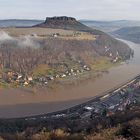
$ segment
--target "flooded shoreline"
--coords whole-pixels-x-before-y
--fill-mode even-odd
[[[46,91],[42,89],[36,94],[30,93],[30,90],[13,89],[1,90],[0,91],[0,117],[6,117],[8,114],[8,117],[20,117],[30,115],[34,115],[51,112],[64,109],[68,107],[70,107],[76,105],[96,96],[101,94],[106,91],[121,84],[134,77],[140,73],[140,44],[135,44],[131,42],[127,41],[123,41],[126,43],[134,50],[134,58],[130,60],[123,64],[116,67],[110,68],[108,73],[105,73],[101,76],[94,80],[90,80],[86,82],[84,82],[77,86],[75,86],[71,88],[65,88],[60,90],[54,91]]]
[[[58,111],[59,111],[72,107],[81,103],[84,102],[88,101],[90,99],[83,98],[85,99],[73,100],[58,102],[46,102],[34,104],[35,103],[31,104],[26,104],[10,105],[4,105],[0,106],[0,118],[19,118],[23,117],[32,116],[40,115],[53,112]]]

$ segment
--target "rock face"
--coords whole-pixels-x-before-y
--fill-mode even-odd
[[[76,23],[76,19],[72,17],[69,17],[64,16],[60,17],[49,17],[51,18],[47,17],[45,23],[50,24],[50,23],[52,24],[56,24],[65,23],[63,22],[68,23],[71,24],[69,23],[73,24]]]
[[[36,27],[50,28],[61,29],[76,30],[86,31],[90,31],[91,29],[91,28],[81,23],[74,18],[72,17],[60,16],[62,17],[47,17],[44,23],[43,23],[33,26]]]

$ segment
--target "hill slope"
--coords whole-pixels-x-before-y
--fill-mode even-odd
[[[133,27],[128,27],[122,28],[112,33],[116,36],[127,40],[137,43],[140,43],[140,26],[137,26]]]
[[[58,17],[46,18],[45,22],[38,24],[32,27],[50,28],[57,29],[61,29],[77,31],[82,31],[87,32],[91,34],[96,36],[96,41],[92,44],[95,48],[96,52],[98,52],[100,56],[105,55],[109,55],[107,54],[109,53],[105,54],[105,47],[109,47],[107,48],[113,51],[110,53],[113,53],[115,55],[117,51],[118,51],[122,58],[126,58],[130,52],[130,48],[125,44],[113,38],[107,34],[97,29],[93,29],[83,24],[75,19],[75,18],[63,16],[64,17]],[[126,52],[126,56],[125,54],[124,52]],[[95,47],[96,46],[98,47]]]
[[[2,71],[1,77],[3,77],[1,82],[3,87],[3,81],[5,81],[4,85],[5,84],[9,83],[13,85],[19,85],[28,84],[26,79],[27,75],[31,75],[33,79],[33,84],[48,84],[49,79],[46,79],[46,76],[61,77],[66,77],[73,76],[73,72],[77,72],[76,75],[82,72],[91,70],[98,71],[102,71],[105,67],[110,66],[117,62],[122,61],[131,57],[131,49],[125,44],[113,38],[101,31],[92,29],[81,23],[77,21],[73,18],[65,17],[54,17],[52,18],[48,18],[45,22],[29,28],[7,28],[1,29],[0,36],[0,68]],[[5,73],[5,69],[9,71],[13,71],[22,75],[23,79],[17,83],[14,81],[18,80],[12,79],[8,74],[10,73]],[[45,77],[45,83],[41,79]],[[14,77],[13,74],[12,72],[12,77]]]
[[[127,27],[140,26],[140,21],[125,20],[108,21],[102,21],[88,20],[80,20],[80,22],[92,28],[94,28],[107,32],[112,32],[116,30],[119,30],[121,28]]]
[[[26,72],[30,71],[35,67],[41,64],[60,63],[66,61],[75,61],[79,60],[87,64],[92,65],[95,61],[96,58],[99,59],[102,57],[108,57],[112,61],[117,58],[124,60],[130,57],[131,50],[126,44],[115,39],[101,31],[92,29],[89,27],[79,22],[75,18],[67,17],[54,17],[50,18],[46,18],[46,21],[40,24],[38,24],[31,28],[13,28],[3,29],[3,31],[8,32],[10,36],[4,33],[0,33],[1,41],[1,51],[3,54],[3,56],[7,56],[7,50],[9,46],[10,48],[8,52],[13,56],[12,59],[7,59],[3,57],[1,58],[4,62],[1,67],[5,67]],[[17,38],[22,35],[24,37],[19,39],[13,38],[14,34]],[[25,60],[27,59],[26,52],[29,52],[27,63]],[[14,63],[20,57],[18,64]],[[34,50],[34,48],[38,48],[38,50]],[[38,55],[39,59],[35,59]],[[57,37],[52,35],[57,34]],[[8,44],[6,49],[5,44]],[[23,50],[21,55],[21,49]],[[7,35],[8,39],[5,38]],[[33,48],[31,49],[27,47]],[[24,59],[24,61],[21,60]]]

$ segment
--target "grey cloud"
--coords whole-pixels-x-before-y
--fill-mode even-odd
[[[112,19],[131,19],[140,20],[139,10],[140,4],[140,0],[26,0],[22,1],[18,0],[0,0],[0,10],[1,8],[0,17],[1,19],[8,18],[30,18],[43,19],[47,16],[57,16],[62,15],[73,16],[79,19],[98,19],[102,20],[107,19],[105,20]]]

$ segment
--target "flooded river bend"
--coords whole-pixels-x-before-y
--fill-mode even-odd
[[[104,74],[100,77],[95,80],[94,81],[90,80],[81,84],[78,86],[71,88],[65,88],[57,91],[49,92],[43,90],[38,92],[37,94],[33,94],[26,90],[14,89],[0,90],[0,117],[20,117],[32,115],[37,115],[39,114],[51,112],[64,109],[70,107],[88,100],[93,97],[101,94],[106,91],[123,83],[139,74],[140,74],[140,44],[135,44],[131,42],[127,41],[123,41],[126,43],[134,50],[134,58],[119,66],[109,69],[109,72]]]

